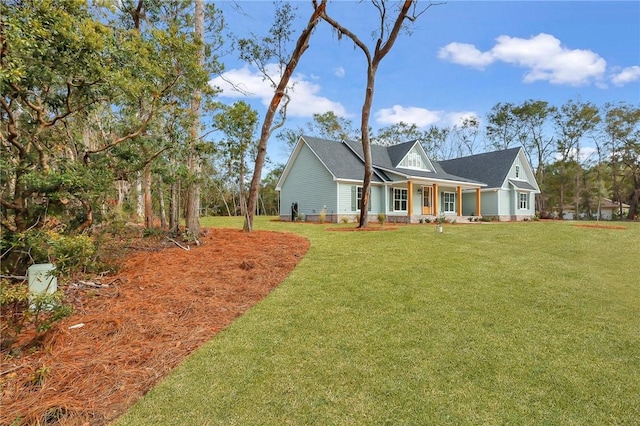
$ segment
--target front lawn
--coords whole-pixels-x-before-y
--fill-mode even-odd
[[[235,425],[320,424],[324,425],[381,424],[403,425],[528,424],[598,425],[607,424],[636,424],[640,416],[640,253],[640,223],[624,223],[625,229],[580,228],[569,222],[447,225],[442,235],[435,232],[433,225],[412,225],[385,232],[327,232],[325,228],[351,226],[278,223],[260,219],[255,228],[297,232],[310,238],[311,248],[295,270],[274,292],[190,357],[117,423],[121,425]],[[206,220],[204,226],[242,226],[239,219]]]

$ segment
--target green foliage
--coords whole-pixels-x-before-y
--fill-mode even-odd
[[[23,332],[34,330],[35,335],[31,343],[37,343],[42,336],[57,322],[71,315],[73,311],[70,305],[65,304],[63,292],[59,290],[54,293],[44,293],[35,295],[30,293],[25,283],[11,283],[4,279],[0,281],[0,335],[2,339],[0,347],[3,351],[11,352],[16,341]]]
[[[93,238],[87,235],[67,235],[55,230],[42,230],[32,229],[22,233],[14,234],[12,240],[5,241],[9,246],[11,251],[15,253],[23,253],[23,263],[52,263],[56,265],[55,275],[67,275],[74,271],[90,271],[95,264],[96,247]]]
[[[378,213],[377,217],[378,221],[380,224],[384,224],[386,221],[386,214],[382,213]]]

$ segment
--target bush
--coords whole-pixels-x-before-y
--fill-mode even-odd
[[[323,208],[320,212],[319,215],[319,221],[320,223],[324,223],[326,220],[326,209]]]
[[[85,272],[93,267],[96,248],[93,238],[86,235],[65,235],[57,230],[29,230],[22,233],[14,234],[12,239],[7,241],[10,245],[10,251],[21,254],[19,261],[22,266],[19,270],[9,271],[21,275],[26,269],[26,265],[36,263],[54,263],[56,267],[56,275],[63,275],[68,274],[75,270]]]
[[[340,219],[341,222],[345,224],[347,224],[349,222],[349,218],[346,216],[342,216]]]
[[[71,315],[73,311],[70,305],[64,304],[64,294],[60,291],[51,294],[47,293],[35,295],[30,293],[25,282],[13,284],[6,280],[0,280],[0,335],[3,339],[0,343],[0,349],[10,352],[18,339],[23,332],[33,329],[35,333],[31,343],[37,343],[55,322]]]
[[[378,213],[377,218],[380,224],[383,225],[385,223],[386,219],[386,214],[384,213]]]

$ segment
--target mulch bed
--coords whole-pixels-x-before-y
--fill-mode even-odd
[[[612,229],[623,230],[627,228],[624,226],[609,225],[599,224],[577,224],[573,226],[584,228],[608,229]]]
[[[41,350],[31,352],[25,348],[19,356],[3,356],[0,371],[0,425],[47,424],[72,425],[105,425],[123,413],[188,355],[263,298],[289,274],[310,247],[307,239],[293,234],[258,231],[246,233],[233,229],[210,229],[199,247],[193,247],[188,251],[175,247],[154,251],[146,248],[129,256],[120,274],[100,280],[105,287],[67,286],[67,296],[74,306],[74,315],[56,324],[46,335]]]

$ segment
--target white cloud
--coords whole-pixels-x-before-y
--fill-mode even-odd
[[[460,126],[463,124],[466,119],[473,119],[480,123],[480,118],[477,113],[470,111],[465,111],[463,112],[455,112],[447,113],[444,120],[446,125],[453,126],[455,125]]]
[[[611,76],[611,81],[617,86],[622,86],[628,83],[640,80],[640,66],[633,66],[622,69],[622,71],[615,73]]]
[[[269,105],[274,92],[270,82],[258,71],[245,67],[229,70],[222,75],[210,80],[209,84],[222,90],[219,96],[234,99],[258,99],[265,107]],[[332,101],[325,97],[319,95],[322,86],[312,82],[304,74],[294,74],[291,78],[288,87],[291,100],[288,106],[287,112],[289,116],[302,117],[312,117],[314,113],[324,113],[330,110],[340,117],[347,117],[347,111],[339,102]],[[267,73],[277,81],[278,69],[277,64],[272,64],[267,67]]]
[[[344,68],[340,66],[333,69],[333,72],[335,76],[341,78],[345,76],[345,70]]]
[[[412,107],[404,107],[399,105],[395,105],[392,107],[378,110],[374,115],[377,123],[384,125],[391,125],[403,122],[409,124],[414,124],[419,127],[425,127],[437,123],[442,119],[443,113],[440,111],[430,111],[424,108]]]
[[[491,54],[487,52],[483,53],[474,46],[470,44],[460,43],[455,42],[447,45],[439,50],[438,55],[439,59],[449,60],[450,62],[482,69],[493,62],[494,60]]]
[[[472,45],[459,43],[451,43],[440,49],[438,56],[443,59],[463,65],[479,68],[483,68],[494,62],[499,61],[527,69],[524,76],[524,81],[528,83],[539,81],[548,81],[553,84],[577,86],[593,83],[598,84],[602,79],[606,70],[606,61],[597,54],[589,50],[572,49],[562,46],[560,40],[549,34],[541,33],[528,39],[507,36],[503,35],[496,38],[496,43],[493,48],[486,52],[482,52]]]

